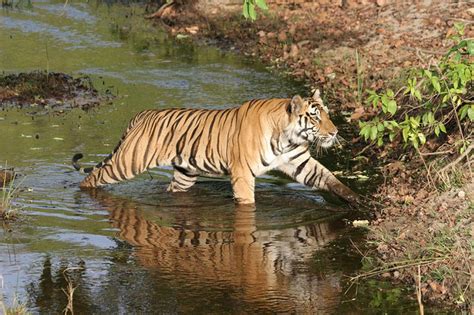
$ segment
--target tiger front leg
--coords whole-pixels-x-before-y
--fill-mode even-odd
[[[255,178],[250,171],[233,171],[231,175],[231,182],[233,190],[234,199],[237,204],[254,204],[255,202],[254,196],[255,182]]]
[[[170,184],[167,189],[168,192],[186,192],[191,187],[194,185],[197,179],[198,175],[189,172],[184,169],[179,168],[175,168],[173,178]]]
[[[280,166],[278,169],[284,172],[298,182],[315,189],[325,190],[334,193],[345,200],[351,203],[356,203],[359,199],[358,194],[353,191],[336,178],[330,171],[317,161],[310,156],[309,151],[296,159]]]

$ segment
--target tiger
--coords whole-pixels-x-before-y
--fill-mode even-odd
[[[218,176],[229,175],[235,203],[240,204],[255,204],[255,178],[271,170],[279,170],[298,182],[317,190],[329,191],[351,203],[357,203],[359,196],[339,180],[325,167],[310,155],[310,146],[315,145],[322,148],[329,148],[336,142],[338,130],[329,117],[328,110],[321,98],[320,91],[316,90],[311,97],[303,98],[298,95],[288,98],[256,99],[246,102],[240,106],[226,109],[205,109],[181,108],[144,110],[131,119],[119,142],[111,154],[95,166],[86,168],[80,166],[78,162],[83,156],[82,152],[75,154],[72,159],[73,168],[89,175],[80,183],[80,188],[93,188],[130,179],[146,170],[159,166],[172,166],[174,170],[173,177],[167,189],[170,192],[186,192],[193,186],[199,176]]]

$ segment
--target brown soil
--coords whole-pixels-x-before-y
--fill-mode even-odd
[[[228,49],[236,50],[269,63],[293,76],[322,89],[332,112],[343,113],[348,121],[354,123],[370,114],[362,104],[365,95],[363,90],[396,87],[408,68],[426,66],[441,57],[452,44],[449,39],[455,22],[465,22],[465,38],[474,38],[474,7],[470,2],[362,0],[329,1],[321,0],[313,3],[270,7],[268,14],[260,15],[256,22],[244,21],[239,11],[226,12],[220,8],[211,6],[204,8],[197,6],[167,9],[156,22],[164,25],[172,35],[184,34],[215,43]],[[376,210],[369,237],[377,248],[368,254],[374,268],[392,270],[379,273],[383,276],[416,285],[417,262],[427,262],[420,264],[422,301],[431,300],[468,308],[472,298],[472,251],[470,246],[474,227],[472,220],[474,187],[471,183],[473,178],[467,167],[447,174],[458,180],[457,187],[439,195],[429,182],[420,158],[409,159],[403,162],[387,158],[387,152],[369,147],[364,154],[379,160],[385,160],[383,170],[386,178],[371,204]],[[362,140],[354,134],[353,144],[361,144]],[[404,266],[400,261],[412,262],[413,266]],[[354,146],[354,155],[360,151],[360,146]]]
[[[85,77],[74,78],[71,76],[63,73],[41,72],[36,72],[2,75],[0,77],[0,108],[4,109],[16,107],[37,109],[39,113],[47,112],[50,110],[57,112],[61,112],[68,109],[79,108],[86,110],[98,106],[103,102],[111,98],[111,94],[101,95],[93,87],[89,78]]]
[[[161,21],[167,26],[172,34],[188,34],[200,38],[216,40],[218,45],[237,49],[245,54],[257,57],[289,72],[291,76],[303,79],[313,86],[322,87],[329,102],[329,107],[336,111],[347,109],[352,110],[360,108],[360,90],[368,88],[377,89],[400,77],[401,69],[413,66],[427,64],[432,57],[438,57],[446,52],[450,41],[446,38],[452,33],[454,21],[472,21],[474,17],[467,10],[470,6],[466,1],[456,4],[443,1],[424,1],[427,5],[410,1],[367,1],[342,1],[343,5],[337,5],[338,1],[321,1],[299,5],[271,7],[267,15],[260,15],[256,22],[244,21],[239,12],[222,13],[217,7],[197,8],[186,8],[182,11],[172,11],[161,17]],[[466,37],[474,37],[474,28],[466,27]]]

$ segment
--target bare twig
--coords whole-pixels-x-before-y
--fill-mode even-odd
[[[416,292],[420,315],[424,315],[424,307],[422,301],[421,282],[421,276],[420,265],[418,265],[417,272],[418,270],[417,275],[415,283],[416,283]]]
[[[474,147],[474,144],[471,144],[464,152],[464,153],[460,155],[457,159],[443,167],[442,169],[438,171],[438,173],[442,173],[446,171],[447,169],[452,168],[457,164],[463,160],[464,158],[468,157],[468,156]]]
[[[436,191],[437,191],[435,183],[433,179],[430,171],[423,156],[419,150],[419,148],[416,148],[417,152],[421,159],[426,170],[428,175],[428,179],[430,184],[434,189]]]
[[[428,265],[440,262],[445,260],[449,258],[449,256],[444,256],[442,257],[434,258],[430,258],[425,260],[419,259],[421,260],[416,260],[403,264],[398,265],[388,268],[384,267],[378,268],[376,268],[371,271],[351,277],[350,276],[350,281],[356,281],[360,279],[373,277],[383,273],[407,268],[417,266],[421,266]]]
[[[67,287],[62,289],[62,290],[67,297],[68,301],[68,303],[63,311],[64,315],[68,315],[69,314],[74,315],[73,303],[74,293],[78,286],[74,286],[72,281],[70,277],[68,276],[67,272],[73,270],[82,270],[82,268],[80,267],[70,267],[63,270],[63,275],[67,283]]]
[[[437,55],[445,55],[445,52],[439,51],[430,50],[417,48],[406,46],[402,46],[401,49],[412,51],[420,51],[426,54]]]
[[[444,151],[430,152],[422,153],[420,152],[422,156],[433,156],[440,155],[453,154],[453,151],[451,150],[448,150]]]

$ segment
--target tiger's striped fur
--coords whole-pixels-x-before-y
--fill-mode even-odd
[[[239,107],[222,110],[190,109],[177,109],[147,110],[139,113],[132,119],[118,144],[111,155],[93,168],[81,168],[77,163],[83,154],[76,154],[73,158],[74,168],[90,174],[79,184],[83,188],[92,188],[125,180],[130,179],[150,168],[158,166],[171,165],[175,171],[168,191],[176,192],[187,191],[196,181],[198,175],[230,175],[235,201],[244,204],[254,203],[255,177],[274,169],[282,171],[297,181],[313,188],[331,191],[351,202],[356,200],[357,196],[353,191],[343,184],[326,168],[310,156],[309,145],[315,142],[322,147],[330,147],[336,139],[337,129],[331,121],[319,95],[319,90],[311,98],[303,99],[298,95],[290,99],[273,99],[253,100],[245,103]]]

